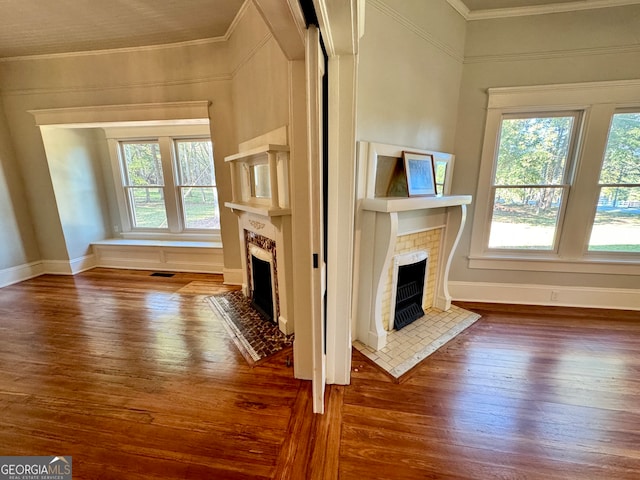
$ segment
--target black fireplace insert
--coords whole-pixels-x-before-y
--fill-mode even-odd
[[[251,257],[253,277],[253,288],[251,302],[254,308],[264,316],[268,321],[275,322],[273,311],[274,311],[273,298],[273,290],[271,270],[271,264],[267,261],[262,260],[252,255]]]
[[[394,323],[394,328],[398,331],[424,315],[422,305],[427,259],[424,260],[408,265],[399,266],[398,271]]]

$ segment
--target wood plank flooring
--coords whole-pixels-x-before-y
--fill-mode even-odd
[[[178,274],[170,278],[149,276],[151,272],[96,269],[74,276],[44,276],[0,289],[0,455],[73,455],[74,479],[431,479],[640,479],[640,313],[475,304],[459,304],[482,314],[483,318],[416,368],[398,385],[357,352],[353,354],[352,385],[328,387],[325,416],[312,415],[309,383],[296,380],[283,355],[250,369],[204,301],[210,284],[212,294],[226,291],[220,275]]]

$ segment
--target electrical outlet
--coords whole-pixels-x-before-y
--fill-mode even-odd
[[[557,301],[558,299],[558,291],[555,291],[555,290],[551,292],[551,301]]]
[[[118,233],[119,231],[119,227],[118,225],[114,225],[113,228],[114,233]]]

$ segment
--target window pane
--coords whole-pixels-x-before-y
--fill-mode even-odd
[[[182,194],[184,214],[185,228],[194,229],[220,229],[220,223],[217,192],[217,188],[207,187],[183,187]]]
[[[162,228],[166,229],[168,226],[162,188],[136,187],[128,188],[131,208],[132,209],[134,226],[137,228]]]
[[[435,160],[434,165],[435,173],[436,189],[438,194],[440,195],[444,194],[444,189],[445,179],[447,174],[446,170],[447,170],[447,161],[441,161]]]
[[[563,183],[564,172],[567,162],[569,147],[574,120],[574,116],[560,117],[553,117],[539,118],[503,119],[501,127],[494,185],[557,185]]]
[[[640,253],[640,178],[640,113],[620,113],[613,116],[600,175],[600,194],[588,247],[589,251],[628,252]],[[631,185],[625,188],[618,185]]]
[[[640,184],[640,113],[614,114],[612,121],[600,178],[600,184]]]
[[[496,188],[495,195],[489,242],[489,248],[550,250],[554,248],[554,242],[563,192],[563,188]]]
[[[640,187],[602,187],[589,243],[589,251],[640,252]]]
[[[162,167],[159,146],[157,142],[148,142],[146,143],[122,143],[122,148],[127,177],[125,181],[126,185],[130,186],[153,185],[161,186],[164,185]]]
[[[212,144],[210,140],[181,140],[176,142],[179,162],[180,177],[181,185],[206,186],[211,186],[215,185],[215,176],[213,160]]]

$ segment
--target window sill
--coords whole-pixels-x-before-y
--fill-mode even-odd
[[[214,242],[221,243],[221,237],[219,231],[211,232],[198,232],[180,233],[174,234],[166,232],[138,231],[131,231],[129,232],[123,232],[113,239],[117,240],[121,239],[126,240],[136,240],[160,242],[166,241],[173,242],[184,242],[188,243],[193,242]]]
[[[501,270],[540,271],[548,272],[571,273],[613,274],[628,275],[638,275],[640,268],[640,262],[635,259],[607,258],[585,258],[577,260],[569,260],[556,257],[547,257],[528,258],[509,256],[486,256],[469,256],[468,268],[475,269]]]
[[[115,238],[113,239],[108,239],[92,242],[92,245],[131,246],[158,247],[193,248],[222,248],[222,243],[219,241],[182,240],[143,239],[121,238]]]

